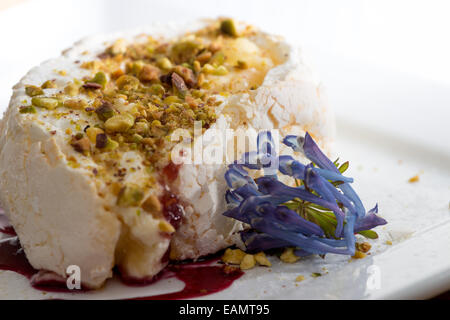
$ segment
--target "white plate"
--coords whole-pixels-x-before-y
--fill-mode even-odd
[[[368,209],[378,202],[381,215],[389,221],[388,225],[376,229],[380,236],[378,240],[372,241],[371,255],[363,259],[349,261],[348,257],[328,255],[325,259],[317,258],[308,258],[291,265],[281,264],[274,257],[272,269],[258,268],[248,271],[228,289],[202,298],[207,299],[325,299],[341,298],[346,299],[428,298],[450,289],[450,129],[448,121],[450,117],[450,88],[389,70],[324,52],[319,48],[311,46],[308,51],[314,58],[317,70],[327,87],[331,103],[336,109],[338,128],[336,153],[341,159],[350,161],[349,176],[356,178],[355,187]],[[24,277],[8,271],[0,272],[0,299],[59,298],[126,298],[178,291],[183,287],[182,283],[174,279],[165,280],[148,287],[126,287],[115,281],[109,281],[103,290],[77,295],[45,293],[32,289]],[[8,77],[0,75],[0,84],[12,86]],[[0,97],[3,107],[9,93],[3,91]],[[418,174],[420,179],[417,183],[409,183],[408,179]],[[299,283],[294,282],[297,275],[304,275],[306,279]],[[11,65],[2,67],[11,69],[10,75],[18,77]],[[324,274],[317,278],[310,277],[314,271]],[[392,241],[392,245],[387,245],[385,241]],[[94,13],[99,8],[91,7]]]

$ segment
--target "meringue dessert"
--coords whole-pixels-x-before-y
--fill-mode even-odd
[[[322,88],[304,62],[299,51],[280,37],[271,35],[245,23],[222,18],[214,20],[199,20],[186,25],[154,25],[132,32],[91,37],[77,43],[57,58],[49,60],[34,68],[16,85],[9,106],[0,124],[0,203],[16,232],[29,262],[35,269],[49,271],[65,278],[68,265],[80,266],[83,286],[99,289],[112,274],[115,267],[129,279],[152,279],[172,260],[198,259],[238,243],[243,224],[223,215],[226,210],[225,194],[227,187],[224,177],[228,163],[211,164],[193,163],[177,164],[172,161],[171,152],[177,143],[170,136],[179,128],[192,132],[196,121],[202,123],[201,135],[206,138],[212,130],[263,130],[278,129],[283,136],[289,134],[304,135],[307,130],[324,150],[328,150],[334,138],[334,119],[324,97]]]

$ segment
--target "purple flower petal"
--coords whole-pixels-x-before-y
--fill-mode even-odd
[[[366,214],[364,207],[359,197],[350,185],[354,180],[342,175],[331,160],[326,157],[308,133],[304,137],[288,136],[282,142],[297,152],[302,152],[312,163],[306,166],[288,155],[275,156],[275,144],[269,131],[258,134],[258,151],[245,153],[241,160],[230,166],[225,178],[230,188],[224,196],[230,208],[223,214],[250,225],[252,229],[242,232],[241,237],[249,251],[261,251],[275,248],[296,247],[295,254],[301,255],[334,253],[338,254],[355,255],[355,233],[361,231],[370,229],[379,225],[386,224],[385,220],[377,216],[377,205]],[[287,207],[287,203],[295,205],[294,199],[300,199],[307,205],[314,204],[333,212],[337,221],[332,220],[331,225],[335,227],[335,238],[327,238],[319,225],[306,219]],[[302,181],[303,185],[299,187],[291,187],[278,181],[277,171]],[[264,169],[264,176],[253,180],[244,168],[252,170]],[[342,181],[337,187],[329,181]]]
[[[288,146],[292,148],[294,151],[303,153],[303,147],[305,138],[298,136],[292,135],[288,135],[283,139],[283,143]]]
[[[259,233],[253,230],[249,230],[241,232],[241,236],[242,240],[246,246],[247,250],[251,253],[255,253],[257,252],[286,247],[290,245],[290,243],[280,239],[271,236],[265,233]]]

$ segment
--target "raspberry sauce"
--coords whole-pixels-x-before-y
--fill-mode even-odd
[[[207,266],[197,265],[193,264],[194,265],[170,265],[165,269],[169,272],[172,272],[176,278],[184,282],[185,286],[182,291],[154,296],[136,298],[136,300],[177,300],[198,297],[207,295],[221,291],[229,287],[237,279],[241,277],[243,273],[240,269],[236,268],[231,271],[227,271],[227,267],[222,265]]]
[[[11,236],[15,236],[16,234],[13,228],[10,224],[6,216],[6,215],[3,214],[3,210],[1,208],[0,211],[0,233],[6,234]]]
[[[171,190],[171,186],[178,176],[179,170],[182,165],[177,165],[171,162],[163,168],[162,173],[161,179],[160,183],[165,186],[163,193],[159,199],[163,207],[163,214],[166,220],[177,230],[181,224],[184,213],[184,209],[179,199]]]

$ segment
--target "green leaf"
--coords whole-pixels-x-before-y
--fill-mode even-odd
[[[345,172],[348,169],[349,165],[349,161],[347,161],[341,165],[338,170],[339,170],[341,174]]]
[[[294,201],[290,201],[283,204],[283,205],[290,209],[291,210],[297,210],[299,206],[297,202]]]
[[[332,163],[337,167],[339,167],[339,163],[338,160],[339,162],[339,157]]]
[[[340,185],[344,184],[344,182],[342,181],[333,181],[335,182],[330,182],[336,187]]]
[[[336,221],[332,212],[333,217],[332,217],[327,213],[329,212],[321,212],[308,207],[307,206],[305,210],[310,218],[309,220],[314,223],[318,225],[324,232],[327,237],[333,237],[335,233],[336,225]]]
[[[364,230],[357,233],[369,239],[376,239],[378,238],[378,234],[375,231],[371,230]]]

